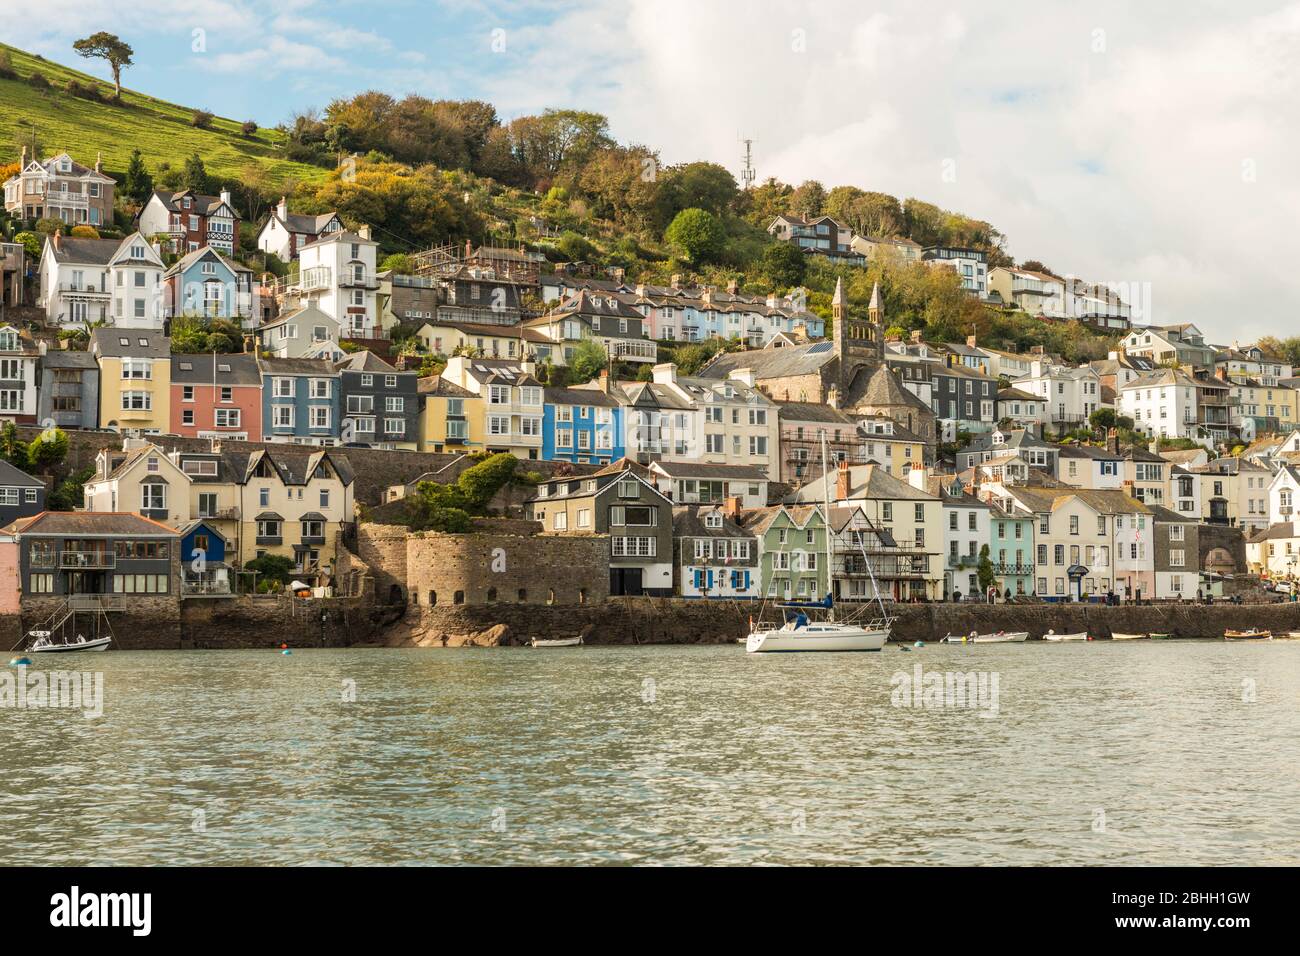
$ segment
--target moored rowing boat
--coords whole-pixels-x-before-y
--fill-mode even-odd
[[[1058,634],[1050,630],[1043,635],[1043,640],[1053,642],[1078,641],[1084,641],[1091,640],[1087,632],[1082,632],[1063,634]]]
[[[1148,639],[1149,635],[1144,633],[1130,633],[1112,632],[1112,640],[1131,640]]]
[[[1253,629],[1239,630],[1229,629],[1224,632],[1225,639],[1241,639],[1272,640],[1272,635],[1271,631],[1264,629]]]

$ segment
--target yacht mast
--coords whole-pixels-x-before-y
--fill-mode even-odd
[[[830,497],[829,490],[830,474],[828,468],[825,430],[822,430],[820,435],[823,472],[824,510],[824,534],[826,549],[826,565],[828,577],[828,597],[832,597],[833,604],[833,571],[831,537],[832,532],[830,510]],[[831,609],[830,613],[832,621],[834,613]]]

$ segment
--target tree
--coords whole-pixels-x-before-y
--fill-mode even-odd
[[[599,375],[600,371],[606,368],[608,361],[608,355],[605,348],[595,339],[584,339],[575,347],[573,355],[569,362],[569,371],[572,382],[576,384],[586,383]]]
[[[789,287],[800,285],[804,280],[807,267],[807,256],[798,246],[791,242],[778,242],[771,245],[764,251],[760,264],[761,272],[774,286]]]
[[[18,437],[16,425],[10,420],[0,427],[0,458],[20,469],[28,468],[27,453],[27,444]]]
[[[42,253],[43,240],[33,232],[27,231],[17,233],[13,238],[13,241],[22,245],[26,256],[34,260],[38,260]]]
[[[395,253],[386,257],[380,265],[380,271],[390,271],[400,275],[414,275],[414,266],[413,261],[409,255],[404,253]]]
[[[33,471],[47,474],[66,458],[69,443],[68,436],[59,428],[47,428],[30,443],[27,449],[27,464]]]
[[[184,188],[200,193],[208,193],[211,188],[211,182],[202,159],[196,151],[185,162],[182,177],[182,181]]]
[[[994,584],[996,579],[988,545],[984,544],[980,548],[977,570],[978,579],[981,589],[985,592]]]
[[[142,204],[149,198],[153,191],[153,180],[144,163],[139,149],[134,149],[125,172],[122,188],[123,195],[137,203]]]
[[[215,115],[210,111],[199,109],[192,111],[191,125],[200,129],[210,129]]]
[[[258,578],[265,582],[275,582],[281,585],[288,584],[293,568],[292,559],[282,555],[267,553],[261,557],[245,562],[244,570],[257,572]]]
[[[825,204],[827,200],[826,190],[820,182],[813,180],[809,180],[797,187],[788,199],[787,211],[791,214],[806,218],[814,218],[823,214]]]
[[[100,31],[88,37],[75,41],[72,48],[84,58],[101,58],[107,61],[111,69],[115,86],[115,99],[121,100],[121,72],[123,68],[133,65],[132,57],[134,52],[131,47],[114,34]]]
[[[83,506],[84,500],[84,483],[90,480],[95,474],[94,465],[89,465],[56,483],[47,498],[46,507],[52,511],[73,511]]]
[[[1105,430],[1115,427],[1117,415],[1113,409],[1102,407],[1093,411],[1089,417],[1089,423],[1094,429]]]
[[[665,240],[680,251],[691,263],[700,263],[715,260],[723,249],[726,237],[722,224],[716,217],[699,208],[688,208],[677,214],[665,232]]]

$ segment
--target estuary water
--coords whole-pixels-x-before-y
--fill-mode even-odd
[[[0,797],[3,864],[1292,864],[1300,862],[1300,641],[1229,644],[1222,641],[936,646],[871,654],[747,655],[739,645],[596,648],[115,652],[43,658],[27,671],[91,669],[104,675],[103,716],[89,719],[79,710],[4,707]],[[920,674],[985,673],[976,702],[906,688]]]

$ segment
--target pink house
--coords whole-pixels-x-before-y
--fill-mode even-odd
[[[262,381],[255,354],[205,354],[173,354],[171,360],[171,398],[170,433],[186,437],[260,440],[262,432]]]

